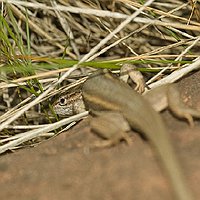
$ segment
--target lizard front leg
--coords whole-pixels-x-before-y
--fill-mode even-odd
[[[130,78],[136,85],[137,86],[133,89],[135,90],[139,93],[143,93],[145,89],[145,83],[144,78],[141,72],[137,70],[137,69],[133,64],[129,63],[124,63],[126,64],[123,64],[120,70],[120,79],[125,82],[127,83],[128,81],[129,76]]]
[[[98,143],[97,142],[92,146],[99,147],[106,147],[114,145],[118,143],[119,141],[124,140],[129,144],[131,144],[132,143],[130,137],[128,133],[131,129],[128,123],[121,113],[117,112],[103,111],[94,111],[96,112],[92,112],[93,117],[90,122],[90,126],[92,131],[94,132],[99,136],[107,140],[105,140]]]

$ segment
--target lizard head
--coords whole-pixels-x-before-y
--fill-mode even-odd
[[[80,92],[72,92],[74,93],[69,93],[60,97],[53,105],[54,110],[56,114],[63,116],[71,116],[82,112],[85,111],[85,107],[84,103],[82,99],[82,96]]]

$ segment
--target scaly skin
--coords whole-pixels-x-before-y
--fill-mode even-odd
[[[174,190],[175,195],[176,199],[181,200],[192,200],[193,198],[191,193],[189,189],[183,176],[182,170],[178,161],[175,155],[176,155],[171,143],[170,138],[167,132],[164,124],[160,116],[144,98],[127,85],[117,79],[108,73],[103,73],[101,71],[89,78],[84,84],[82,90],[84,101],[87,109],[92,110],[98,111],[107,110],[118,111],[123,114],[126,119],[132,128],[137,130],[144,134],[144,135],[150,142],[155,149],[159,157],[162,162]],[[107,138],[110,139],[109,132]]]

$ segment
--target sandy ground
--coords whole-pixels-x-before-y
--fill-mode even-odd
[[[44,142],[40,145],[34,148],[24,149],[11,154],[2,155],[0,161],[0,199],[19,200],[44,200],[48,199],[57,200],[65,199],[76,200],[99,200],[109,200],[113,199],[118,200],[142,200],[146,199],[151,200],[166,200],[173,199],[170,185],[154,152],[147,141],[144,141],[139,135],[134,132],[132,138],[133,144],[129,146],[123,142],[111,148],[89,149],[89,144],[101,139],[90,132],[87,118],[72,128],[70,131],[63,133],[51,140]],[[172,116],[168,110],[161,114],[165,121],[184,171],[190,186],[195,195],[196,199],[200,199],[200,192],[199,188],[200,180],[200,161],[199,157],[200,153],[200,121],[195,119],[195,127],[190,128],[186,122],[178,120]],[[180,81],[179,86],[183,99],[187,104],[200,110],[200,71],[192,74]]]

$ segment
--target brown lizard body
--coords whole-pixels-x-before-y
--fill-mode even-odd
[[[177,199],[182,200],[189,200],[193,199],[191,194],[182,175],[182,171],[180,166],[178,162],[168,134],[165,127],[163,121],[160,116],[144,98],[127,85],[112,76],[108,73],[103,74],[95,74],[84,83],[82,91],[85,104],[87,109],[96,111],[100,110],[108,110],[117,111],[121,113],[128,122],[132,129],[136,129],[143,133],[145,136],[151,143],[159,155],[167,172],[170,179],[176,195]],[[108,137],[109,139],[109,132]]]
[[[154,109],[146,99],[136,92],[126,84],[107,72],[100,71],[89,77],[83,85],[82,94],[85,106],[87,110],[98,112],[106,111],[110,111],[118,113],[122,115],[119,124],[124,126],[126,131],[129,131],[128,125],[123,120],[126,119],[131,128],[139,131],[149,140],[159,156],[167,173],[174,190],[177,200],[192,200],[193,198],[184,178],[180,165],[177,159],[168,134],[162,119],[158,113]],[[114,124],[111,132],[107,131],[109,129],[104,129],[104,126],[100,126],[97,122],[92,125],[93,129],[100,132],[102,128],[104,132],[102,136],[107,139],[121,139],[126,136],[124,134],[117,136],[117,131],[123,130],[116,128],[117,123],[114,119],[110,121]],[[191,113],[198,117],[199,117],[199,112],[194,112],[189,109],[186,114],[183,110],[185,109],[177,109],[177,105],[172,102],[172,111],[174,111],[178,117],[186,118],[192,125],[192,120]],[[155,109],[159,111],[165,108],[162,106]],[[164,87],[164,90],[168,91],[168,87]],[[106,126],[110,123],[107,122],[103,124]],[[166,98],[164,98],[164,104],[166,104]],[[110,114],[107,118],[112,118]],[[59,114],[61,113],[55,111]]]

